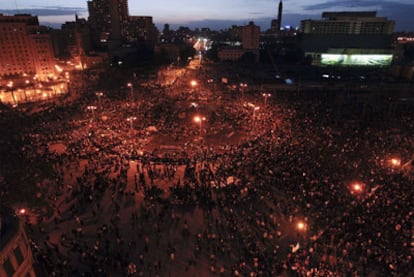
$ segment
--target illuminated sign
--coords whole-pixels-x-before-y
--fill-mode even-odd
[[[393,56],[392,54],[321,54],[321,64],[324,65],[352,66],[388,66],[391,64]]]

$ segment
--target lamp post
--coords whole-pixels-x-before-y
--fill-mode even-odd
[[[255,106],[253,109],[253,120],[255,120],[256,114],[255,116],[256,112],[257,111],[261,108],[259,106]]]
[[[92,120],[96,119],[95,118],[94,110],[98,109],[97,108],[96,106],[90,105],[92,106],[87,106],[87,109],[91,111],[92,115]]]
[[[95,93],[98,98],[99,107],[102,108],[101,100],[101,96],[103,96],[103,93],[101,92],[97,92]]]
[[[267,99],[272,95],[269,93],[263,93],[262,95],[264,98],[264,106],[268,105],[267,104]]]
[[[192,80],[190,83],[191,87],[192,87],[192,91],[195,91],[196,86],[197,88],[198,82],[196,80]]]
[[[202,122],[206,120],[206,117],[196,116],[194,118],[194,122],[198,123],[199,124],[200,132],[200,137],[202,134]]]
[[[244,99],[244,92],[247,88],[248,84],[247,86],[247,83],[240,83],[239,87],[240,85],[241,97],[243,101]]]
[[[133,129],[133,120],[134,122],[137,118],[135,116],[131,116],[126,119],[126,120],[130,122],[130,128],[132,132]]]
[[[130,89],[131,95],[131,101],[133,102],[134,101],[133,88],[133,84],[131,83],[127,83],[127,85]]]

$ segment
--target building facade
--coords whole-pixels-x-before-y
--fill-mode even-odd
[[[0,76],[13,76],[27,74],[37,74],[40,80],[47,80],[47,78],[55,74],[55,59],[50,37],[48,31],[40,27],[37,16],[23,14],[11,16],[0,15],[0,49],[3,49],[0,52]]]
[[[280,31],[282,26],[282,21],[283,5],[282,0],[280,0],[278,7],[278,16],[277,18],[272,20],[271,23],[271,32],[276,33]]]
[[[89,22],[93,36],[93,39],[95,47],[107,49],[115,49],[126,43],[132,43],[140,40],[155,41],[157,37],[155,25],[153,23],[152,17],[148,16],[130,16],[128,9],[128,0],[93,0],[88,2],[89,18]]]
[[[260,35],[260,27],[256,25],[252,22],[249,23],[249,24],[243,27],[242,32],[242,39],[243,49],[250,50],[257,50],[259,49]]]
[[[387,66],[391,64],[393,56],[392,42],[392,38],[395,22],[384,17],[377,17],[375,12],[366,11],[368,12],[323,12],[321,20],[305,20],[301,21],[301,31],[302,49],[306,56],[312,58],[313,65],[340,66]]]
[[[19,276],[32,277],[37,276],[33,267],[34,261],[27,237],[24,231],[23,224],[17,216],[11,209],[1,206],[0,207],[0,276],[5,277]]]

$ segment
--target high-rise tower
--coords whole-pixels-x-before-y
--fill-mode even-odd
[[[279,31],[282,25],[282,19],[283,5],[282,0],[280,0],[278,8],[278,16],[277,21],[278,19],[278,25]]]
[[[279,32],[282,25],[282,19],[283,5],[282,0],[280,0],[278,8],[278,15],[277,19],[272,20],[271,23],[271,30],[274,32]]]
[[[128,9],[128,0],[88,0],[89,20],[91,30],[94,35],[93,40],[96,47],[110,49],[115,49],[126,43],[132,43],[140,40],[149,41],[156,41],[156,29],[152,21],[152,17],[148,16],[130,16]]]
[[[123,35],[127,26],[128,18],[128,4],[127,0],[94,0],[88,1],[89,19],[91,28],[95,35],[94,42],[100,46],[107,46],[111,48],[119,46],[122,42]]]

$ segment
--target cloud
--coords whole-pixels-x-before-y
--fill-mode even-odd
[[[366,10],[377,11],[377,16],[386,16],[390,20],[396,20],[396,30],[399,31],[403,30],[410,31],[414,31],[414,22],[412,19],[414,12],[414,3],[410,4],[400,3],[389,1],[363,0],[343,0],[341,1],[326,1],[321,3],[304,6],[304,10],[309,12],[333,10],[337,11],[350,10],[354,11],[357,10]]]
[[[61,16],[79,14],[83,14],[87,12],[86,8],[80,7],[38,7],[40,8],[22,9],[0,9],[0,13],[7,14],[7,15],[20,14],[30,14],[40,16]]]

